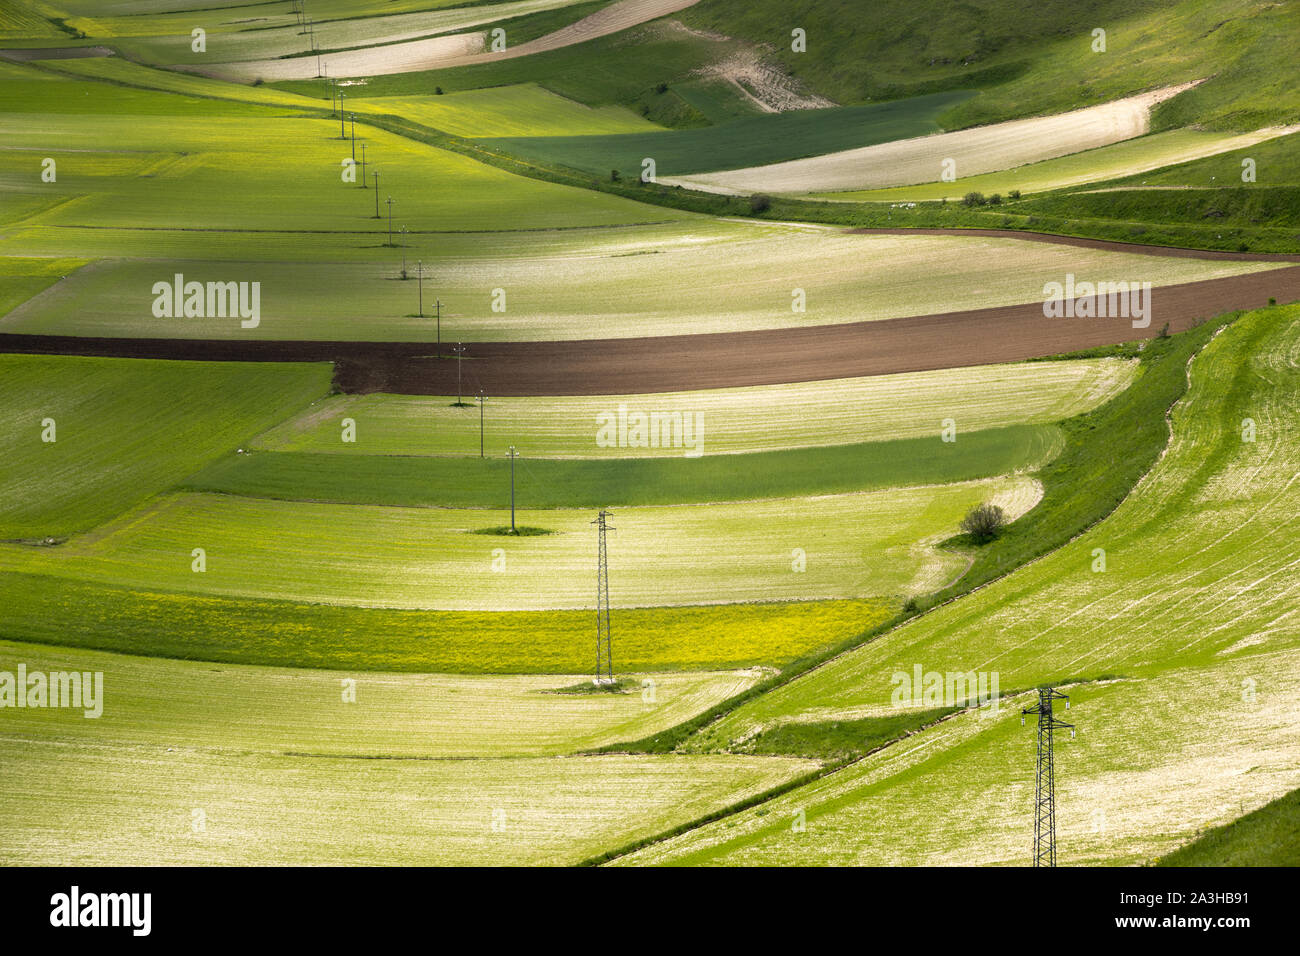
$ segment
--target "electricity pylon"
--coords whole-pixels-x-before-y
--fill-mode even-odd
[[[607,530],[615,530],[605,521],[610,513],[602,508],[593,524],[598,525],[597,610],[596,672],[595,680],[599,683],[613,683],[612,656],[610,634],[610,621],[606,535]]]
[[[1074,737],[1074,726],[1056,718],[1053,713],[1053,700],[1061,699],[1066,701],[1065,709],[1069,710],[1069,697],[1050,687],[1040,687],[1037,706],[1022,709],[1022,726],[1026,714],[1038,715],[1036,778],[1034,867],[1056,866],[1053,733],[1057,729],[1069,729]]]

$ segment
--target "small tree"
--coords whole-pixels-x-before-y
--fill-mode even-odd
[[[1011,189],[1008,194],[1008,198],[1011,200],[1019,200],[1021,197],[1021,191],[1018,189]]]
[[[1002,197],[1000,193],[995,193],[990,196],[988,200],[989,204],[994,205],[1000,205],[1002,202]]]
[[[985,204],[986,200],[983,194],[977,191],[967,192],[961,202],[968,207],[980,206]]]
[[[772,202],[771,197],[765,194],[754,194],[750,196],[750,205],[751,211],[755,214],[760,214],[769,210]]]
[[[621,180],[621,176],[620,171],[616,168],[610,170],[610,181],[616,183]]]
[[[1002,508],[996,505],[984,503],[973,508],[963,519],[960,526],[962,531],[978,543],[990,541],[998,535],[1006,523],[1006,517]]]

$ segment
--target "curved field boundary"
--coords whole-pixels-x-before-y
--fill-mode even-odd
[[[1300,300],[1299,265],[1257,273],[1155,288],[1151,293],[1152,324],[1136,330],[1126,318],[1044,318],[1040,303],[835,325],[745,332],[559,342],[466,343],[462,393],[473,396],[480,390],[499,397],[542,395],[608,395],[780,384],[1022,361],[1157,336],[1167,323],[1171,333],[1182,331],[1207,318],[1233,310],[1264,306],[1271,297],[1283,303]],[[447,342],[440,358],[431,343],[136,339],[14,334],[0,334],[0,352],[228,361],[334,361],[336,383],[344,392],[457,395],[457,367]]]
[[[1003,229],[963,228],[863,228],[847,229],[851,234],[872,235],[919,235],[1003,238],[1133,254],[1218,261],[1253,261],[1300,262],[1300,254],[1278,253],[1262,253],[1197,249],[1129,243],[1119,241]]]
[[[337,78],[359,77],[441,69],[487,63],[555,50],[622,31],[648,21],[672,14],[695,4],[699,0],[621,0],[559,30],[497,53],[483,51],[485,41],[483,32],[453,34],[322,55],[320,59],[326,75]],[[304,80],[318,77],[316,57],[292,57],[217,64],[209,67],[179,67],[191,72],[240,81],[249,81],[258,78],[268,81]]]
[[[763,166],[660,180],[667,184],[726,194],[769,192],[794,194],[894,187],[936,181],[948,161],[954,162],[957,175],[963,178],[1017,167],[1131,139],[1149,132],[1151,109],[1198,84],[1193,82],[1166,87],[1069,112],[1021,119],[831,153]]]

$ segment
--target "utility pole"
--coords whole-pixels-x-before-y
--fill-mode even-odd
[[[441,314],[441,304],[440,299],[436,299],[435,303],[437,335],[436,340],[436,356],[440,358],[441,352],[441,334],[440,330]]]
[[[402,226],[400,231],[401,233],[401,245],[403,249],[403,255],[401,277],[403,280],[407,279],[406,243],[407,227]]]
[[[363,141],[362,146],[362,156],[361,165],[362,169],[361,174],[361,183],[363,188],[367,188],[366,183],[366,166],[367,162],[366,157],[366,145]]]
[[[1072,739],[1075,735],[1074,726],[1055,718],[1053,714],[1053,700],[1064,700],[1069,710],[1069,697],[1051,687],[1042,687],[1038,689],[1039,700],[1036,706],[1022,710],[1022,727],[1026,714],[1038,715],[1036,774],[1034,866],[1056,867],[1053,732],[1057,729],[1070,729]]]
[[[377,170],[372,172],[372,177],[374,181],[375,197],[375,215],[371,218],[380,218],[379,207],[379,198],[378,183],[379,173]]]
[[[393,247],[392,232],[392,219],[391,212],[394,201],[390,195],[385,200],[388,206],[388,241],[387,243],[389,247]]]
[[[511,463],[511,534],[517,534],[515,512],[515,460],[517,457],[515,446],[509,446],[509,456]]]
[[[452,350],[456,354],[457,365],[458,395],[457,408],[464,405],[462,397],[461,376],[461,364],[465,348],[461,343],[457,343]]]
[[[419,303],[418,316],[422,318],[423,316],[422,305],[422,260],[417,260],[418,299]]]
[[[595,684],[614,684],[610,635],[610,621],[606,532],[614,529],[607,525],[607,518],[611,513],[602,508],[593,524],[598,526],[597,597],[596,673]]]
[[[341,129],[340,139],[347,140],[345,123],[346,115],[344,108],[345,91],[340,87],[338,90],[338,106],[340,122],[340,131]]]
[[[351,140],[352,158],[355,163],[356,140],[355,135],[355,113],[350,113],[349,115],[351,134]]]
[[[481,389],[478,396],[478,401],[480,409],[480,459],[484,458],[484,408],[487,397]]]

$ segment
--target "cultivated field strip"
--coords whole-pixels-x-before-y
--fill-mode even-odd
[[[1191,83],[1172,86],[1065,113],[1017,120],[746,169],[668,178],[665,182],[708,191],[741,194],[758,192],[801,193],[872,189],[931,182],[941,178],[945,160],[953,160],[957,177],[980,175],[1092,149],[1140,136],[1149,131],[1151,108],[1195,86]]]
[[[1155,133],[1136,139],[993,173],[962,177],[952,182],[937,181],[909,186],[822,194],[818,197],[840,201],[869,201],[882,202],[956,200],[972,191],[1004,195],[1015,189],[1025,194],[1084,185],[1152,171],[1248,147],[1296,132],[1298,127],[1269,127],[1245,133],[1226,133],[1195,129],[1181,129]]]
[[[55,859],[66,865],[572,865],[611,846],[647,837],[788,781],[815,766],[809,761],[780,758],[602,756],[598,757],[441,760],[366,759],[201,751],[168,747],[165,735],[147,746],[58,745],[5,735],[0,736],[0,765],[6,769],[6,812],[0,822],[0,860],[9,865],[33,865]]]
[[[0,535],[0,539],[53,539],[89,529],[167,489],[212,460],[233,453],[240,444],[329,392],[329,368],[324,365],[287,365],[134,361],[118,359],[0,355]]]
[[[0,569],[45,574],[152,590],[380,607],[461,610],[534,610],[590,607],[592,535],[590,510],[518,511],[518,524],[554,533],[510,538],[481,532],[509,525],[508,512],[321,504],[196,494],[165,495],[90,534],[46,550],[0,544]],[[985,499],[1004,504],[1012,519],[1032,507],[1042,492],[1036,481],[1023,477],[822,497],[719,504],[627,508],[620,511],[616,549],[621,573],[612,601],[620,607],[906,595],[931,591],[962,572],[966,559],[932,546],[957,533],[960,518]],[[205,549],[206,571],[192,570],[192,550]]]
[[[488,399],[493,447],[506,439],[527,457],[680,457],[682,447],[600,447],[595,438],[602,422],[619,422],[619,409],[625,406],[629,413],[701,416],[704,454],[731,454],[937,436],[948,418],[963,433],[1014,425],[1056,422],[1080,414],[1108,401],[1134,381],[1136,364],[1113,358],[978,367],[775,386],[599,397],[537,397]],[[334,396],[259,436],[249,447],[264,450],[358,455],[478,455],[479,409],[454,407],[455,397],[435,398],[379,394]],[[341,422],[348,417],[358,424],[357,442],[341,442]]]
[[[344,757],[439,758],[557,756],[652,734],[689,718],[756,682],[758,671],[735,671],[640,674],[628,693],[550,693],[590,682],[590,675],[488,676],[275,668],[145,657],[0,641],[0,671],[15,673],[20,663],[30,671],[103,673],[103,715],[87,720],[80,709],[28,709],[5,711],[4,734],[60,745],[144,747],[164,739],[170,747],[196,751]]]

